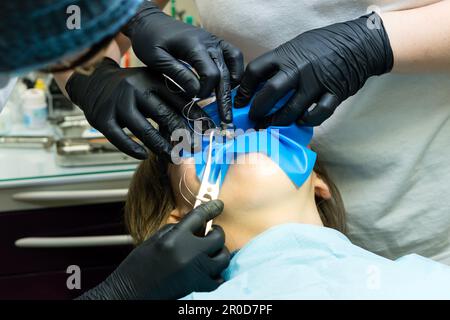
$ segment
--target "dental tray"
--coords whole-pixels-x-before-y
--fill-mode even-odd
[[[101,165],[124,164],[131,164],[138,163],[139,161],[121,152],[104,138],[64,138],[56,142],[56,164],[63,167],[73,167],[84,166]]]

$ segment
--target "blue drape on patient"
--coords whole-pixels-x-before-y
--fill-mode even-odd
[[[287,224],[274,227],[255,238],[233,256],[229,266],[222,275],[227,282],[211,293],[193,293],[184,299],[450,299],[450,267],[416,255],[408,255],[394,261],[382,257],[354,245],[341,232],[324,227],[300,224]]]
[[[220,182],[222,184],[231,163],[236,163],[238,155],[253,153],[261,153],[265,154],[273,160],[288,176],[297,187],[301,186],[305,182],[312,172],[316,159],[316,154],[307,147],[310,142],[313,134],[313,128],[309,127],[301,127],[295,124],[284,127],[269,127],[267,130],[259,131],[252,130],[255,125],[248,117],[250,106],[237,109],[233,107],[233,122],[236,128],[241,130],[243,134],[238,135],[233,139],[225,140],[213,143],[212,182],[214,182],[220,173]],[[209,147],[209,136],[205,135],[201,138],[202,144],[202,151],[193,154],[184,152],[183,157],[195,157],[197,175],[201,181],[206,164],[207,154]],[[202,108],[216,125],[220,125],[220,121],[218,111],[217,104],[214,102]],[[277,103],[273,110],[276,110],[283,106],[290,97],[289,94]],[[233,100],[235,95],[235,91],[233,91]]]

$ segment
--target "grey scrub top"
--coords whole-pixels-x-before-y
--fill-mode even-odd
[[[348,221],[349,237],[355,244],[381,255],[394,259],[410,253],[416,253],[450,265],[450,167],[450,74],[416,74],[406,75],[391,74],[370,79],[360,92],[343,103],[332,117],[315,130],[314,144],[319,158],[324,163],[341,192],[346,206]],[[393,10],[398,10],[423,6],[437,1],[431,0],[259,0],[196,0],[204,27],[210,31],[241,48],[247,62],[264,52],[273,48],[307,30],[358,17],[373,9],[372,5]],[[413,36],[415,30],[411,29],[410,34],[404,36]]]

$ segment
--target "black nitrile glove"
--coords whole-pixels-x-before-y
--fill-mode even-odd
[[[236,107],[242,107],[248,104],[259,85],[267,81],[261,90],[256,95],[250,110],[250,118],[260,122],[265,126],[272,125],[288,125],[298,120],[302,124],[313,126],[319,125],[333,114],[338,105],[361,89],[369,77],[390,72],[393,66],[393,54],[386,31],[379,16],[375,14],[371,14],[359,18],[355,20],[336,24],[306,32],[286,43],[254,60],[248,65],[243,77],[235,102]],[[283,108],[270,115],[275,103],[291,91],[296,92]],[[315,102],[316,106],[312,110],[308,110]]]
[[[124,153],[139,159],[147,159],[147,151],[123,132],[122,128],[127,128],[152,151],[169,158],[172,147],[169,141],[163,138],[158,130],[153,127],[146,118],[150,118],[159,125],[159,129],[169,135],[176,129],[188,129],[186,121],[182,116],[183,108],[189,102],[180,96],[173,93],[168,89],[163,76],[151,74],[148,68],[121,68],[113,59],[105,58],[103,62],[98,66],[92,75],[88,76],[74,73],[66,84],[66,90],[71,100],[83,110],[89,123],[95,128],[105,135],[108,140]],[[200,118],[206,115],[196,104],[189,108],[189,118]]]
[[[209,33],[203,29],[186,24],[176,20],[162,12],[155,4],[146,1],[141,7],[137,14],[123,30],[123,33],[131,39],[133,49],[139,59],[153,70],[165,74],[177,83],[192,97],[207,98],[215,88],[221,119],[226,123],[232,123],[232,110],[231,91],[232,87],[238,84],[242,76],[244,67],[242,54],[239,49]],[[185,61],[194,68],[200,77],[200,79],[189,69],[178,60]]]
[[[77,299],[84,300],[118,300],[141,299],[176,299],[181,298],[192,292],[208,292],[217,288],[221,283],[220,274],[228,265],[230,256],[228,250],[224,247],[225,237],[223,231],[219,226],[215,226],[205,238],[197,236],[203,229],[207,221],[213,219],[223,211],[223,202],[215,200],[200,206],[188,214],[182,221],[175,225],[167,225],[156,234],[134,250],[122,263],[103,283],[87,292]]]

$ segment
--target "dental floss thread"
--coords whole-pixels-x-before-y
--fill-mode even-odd
[[[179,190],[182,197],[185,201],[193,207],[194,205],[184,194],[182,190],[182,182],[183,182],[186,188],[191,194],[191,195],[195,197],[195,196],[192,192],[188,187],[186,182],[185,179],[187,168],[186,168],[184,172],[182,177],[180,178],[179,185]]]

